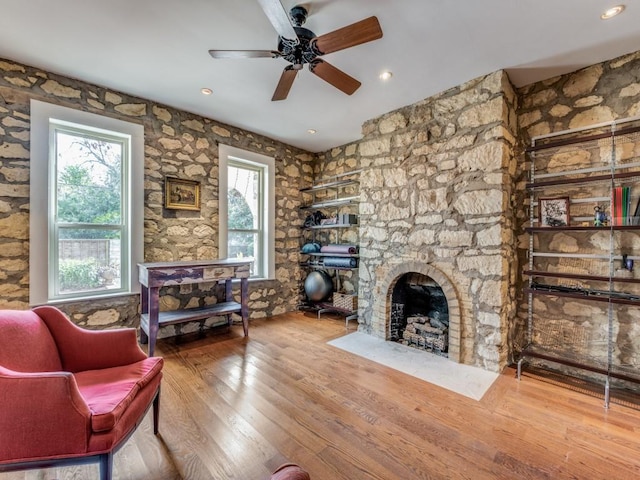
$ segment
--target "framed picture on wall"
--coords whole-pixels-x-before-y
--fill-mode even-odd
[[[569,204],[570,204],[569,197],[562,197],[558,198],[539,198],[539,221],[541,226],[548,227],[553,227],[568,226],[570,221]]]
[[[196,181],[180,179],[173,177],[165,177],[165,208],[170,209],[193,210],[200,211],[200,183]]]

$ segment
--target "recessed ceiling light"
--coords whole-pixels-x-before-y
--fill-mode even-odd
[[[601,19],[605,20],[616,16],[621,13],[625,9],[625,5],[618,5],[608,9],[601,15]]]
[[[210,95],[214,92],[209,88],[202,88],[201,91],[202,94],[206,95]]]
[[[314,134],[318,132],[314,129],[309,129],[306,131],[310,134]]]
[[[384,81],[389,80],[393,75],[394,74],[390,71],[383,71],[379,76],[380,79]]]

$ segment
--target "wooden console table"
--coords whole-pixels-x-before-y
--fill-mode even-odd
[[[240,312],[242,318],[244,335],[248,337],[248,281],[252,259],[223,259],[215,260],[143,263],[138,264],[141,287],[141,320],[140,343],[148,343],[149,356],[153,356],[158,332],[160,326],[200,320],[215,316],[227,316],[229,324],[231,324],[231,314]],[[160,287],[199,283],[214,282],[216,286],[216,295],[218,300],[216,304],[198,308],[163,312],[159,311]],[[234,301],[232,294],[232,279],[240,279],[241,303]]]

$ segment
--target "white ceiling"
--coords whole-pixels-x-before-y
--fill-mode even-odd
[[[603,10],[614,5],[616,0],[315,0],[304,2],[311,12],[305,27],[320,35],[376,14],[384,34],[382,39],[324,56],[325,60],[361,81],[363,86],[349,97],[305,69],[298,74],[287,100],[276,102],[270,100],[286,61],[282,59],[261,58],[232,60],[211,59],[208,49],[277,49],[277,35],[256,0],[4,0],[0,2],[0,58],[5,58],[158,102],[252,131],[313,152],[326,150],[359,139],[363,122],[498,69],[506,69],[515,85],[522,86],[640,49],[640,1],[626,0],[627,8],[621,16],[603,22],[599,17]],[[377,79],[380,71],[391,70],[395,76],[386,84]],[[300,1],[281,0],[286,11]],[[199,92],[205,86],[215,93],[205,97]],[[314,136],[306,132],[310,128],[318,130]]]

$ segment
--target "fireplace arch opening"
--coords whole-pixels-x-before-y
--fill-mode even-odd
[[[390,293],[391,297],[391,307],[389,327],[389,340],[394,341],[421,350],[425,350],[444,357],[448,357],[449,343],[449,308],[445,293],[440,285],[432,278],[424,274],[416,272],[409,272],[400,276],[396,281]]]
[[[446,299],[449,317],[448,338],[448,359],[461,364],[462,357],[461,352],[461,324],[460,305],[456,291],[449,277],[438,268],[428,263],[427,259],[409,259],[399,258],[379,266],[376,270],[376,282],[372,293],[374,298],[371,319],[371,329],[370,333],[390,342],[391,332],[390,324],[392,305],[392,296],[395,285],[405,274],[420,274],[429,278],[436,282],[442,290]]]

